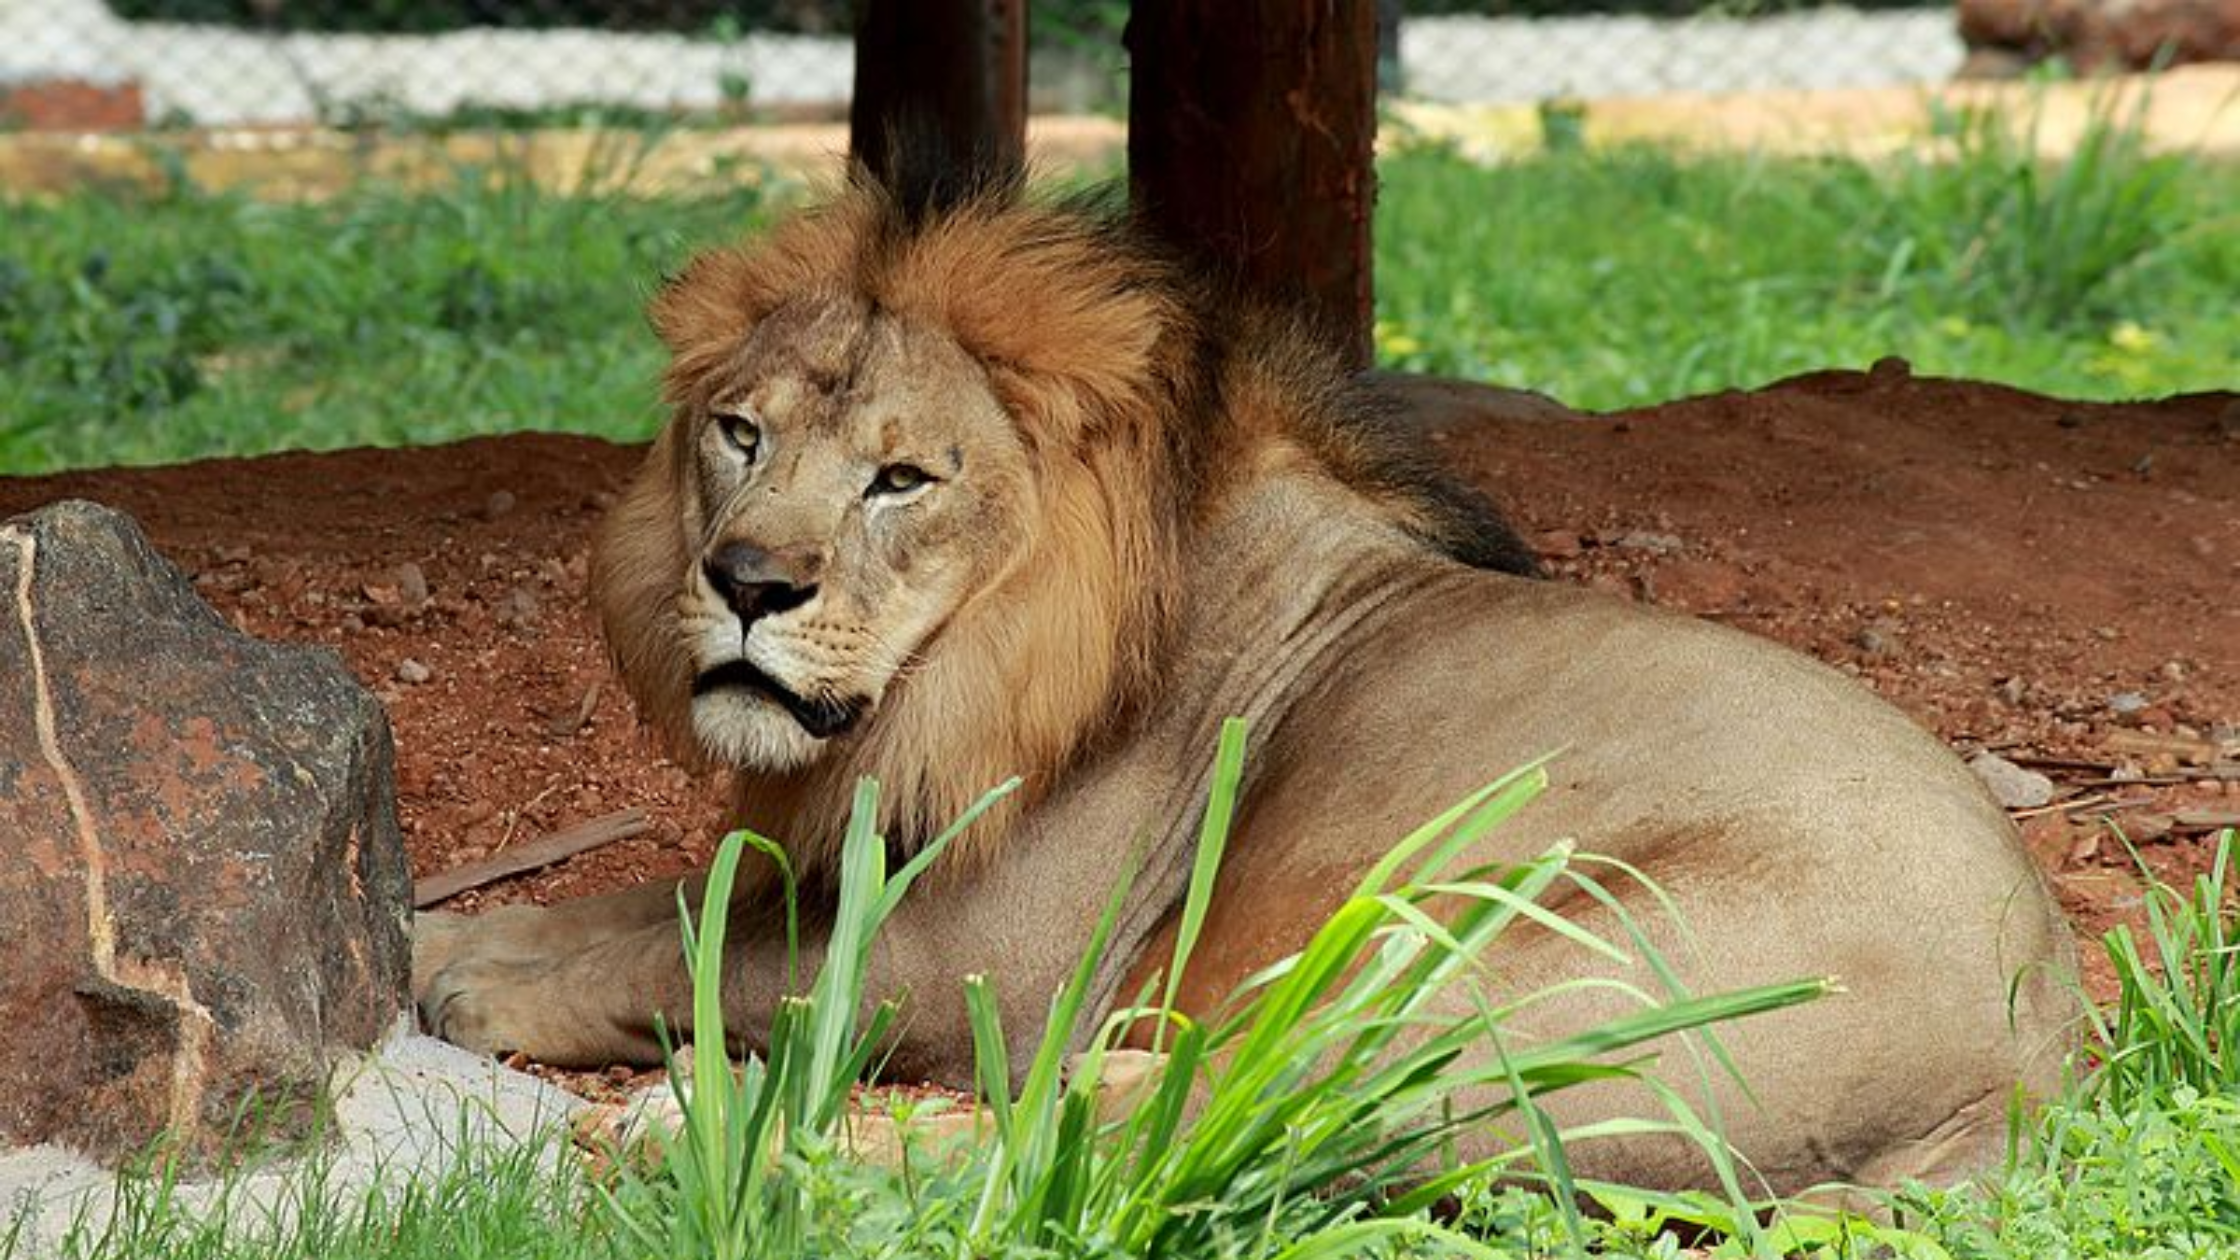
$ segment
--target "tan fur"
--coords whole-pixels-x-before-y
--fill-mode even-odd
[[[1468,859],[1513,863],[1561,837],[1639,867],[1666,886],[1694,935],[1683,971],[1701,989],[1836,973],[1845,995],[1738,1029],[1728,1041],[1755,1094],[1710,1081],[1697,1091],[1776,1189],[1830,1179],[1956,1176],[1997,1150],[1999,1098],[2052,1081],[2072,1020],[2055,975],[2071,961],[2059,915],[2003,817],[1947,751],[1849,680],[1754,637],[1515,576],[1530,562],[1483,501],[1443,480],[1383,419],[1393,404],[1344,376],[1316,343],[1281,317],[1226,301],[1108,219],[995,193],[925,218],[860,185],[748,247],[703,255],[654,302],[653,321],[674,355],[665,388],[675,414],[600,534],[592,585],[611,649],[640,710],[687,757],[730,763],[740,821],[779,838],[813,877],[828,865],[858,777],[881,781],[889,843],[918,845],[1007,775],[1026,784],[1002,812],[978,825],[886,926],[868,992],[911,1002],[892,1068],[969,1087],[973,1050],[957,983],[974,971],[997,976],[1005,1026],[1024,1050],[1133,854],[1144,866],[1094,983],[1106,1003],[1158,967],[1190,860],[1213,734],[1224,715],[1250,718],[1256,739],[1235,836],[1184,996],[1199,1010],[1306,938],[1334,898],[1410,827],[1502,770],[1563,747],[1551,792]],[[652,1011],[679,1027],[689,1011],[669,888],[480,921],[432,917],[416,931],[415,989],[435,1028],[466,1044],[582,1063],[653,1054]],[[859,722],[814,744],[769,701],[694,698],[731,636],[749,659],[806,659],[799,687],[868,686]],[[782,551],[815,575],[815,598],[780,616],[735,617],[713,602],[701,562],[739,540]],[[782,994],[782,947],[766,881],[747,897],[727,961],[726,1015],[750,1044]],[[1645,1139],[1598,1144],[1582,1173],[1680,1187],[1706,1175],[1684,1144]],[[1488,963],[1488,983],[1534,990],[1589,968],[1557,940],[1525,936]],[[883,459],[963,452],[955,476],[891,507],[859,485]],[[1653,1098],[1597,1085],[1554,1104],[1571,1121],[1656,1110]],[[1577,996],[1547,1004],[1509,1032],[1527,1040],[1609,1012]],[[727,424],[751,411],[761,437],[746,454]]]
[[[838,836],[859,776],[884,784],[890,830],[922,840],[1012,774],[1025,783],[1009,814],[1033,805],[1084,743],[1134,711],[1150,694],[1176,576],[1181,515],[1220,500],[1222,476],[1249,477],[1253,466],[1230,455],[1276,442],[1341,479],[1357,480],[1369,457],[1359,436],[1327,420],[1342,384],[1287,324],[1256,311],[1243,315],[1242,348],[1220,381],[1230,407],[1223,427],[1174,411],[1170,377],[1186,372],[1205,332],[1174,294],[1188,286],[1152,251],[1117,249],[1110,227],[1066,209],[983,200],[898,241],[893,207],[878,190],[860,186],[751,247],[703,253],[652,303],[652,321],[673,352],[664,393],[683,416],[705,408],[742,340],[769,313],[807,293],[859,300],[894,318],[942,329],[970,354],[1036,453],[1037,536],[1011,580],[984,592],[943,631],[939,649],[846,757],[744,787],[751,817],[782,817],[813,851],[818,836]],[[592,590],[612,652],[639,707],[687,761],[706,764],[683,722],[689,681],[662,590],[686,564],[676,524],[686,473],[671,431],[665,431],[598,539]],[[1440,526],[1408,489],[1363,484],[1398,525],[1425,534]],[[1000,817],[960,847],[973,850],[1001,832]]]
[[[970,353],[1037,453],[1038,535],[1011,580],[979,594],[943,631],[939,649],[844,759],[745,788],[814,851],[818,837],[837,837],[860,775],[883,783],[891,832],[924,839],[1011,774],[1026,780],[1012,813],[1039,797],[1083,742],[1146,695],[1175,565],[1172,492],[1156,449],[1168,436],[1162,398],[1150,389],[1160,333],[1177,315],[1161,294],[1163,263],[1111,253],[1087,225],[1069,216],[976,205],[900,246],[881,234],[894,210],[876,190],[860,188],[745,249],[704,253],[653,302],[652,321],[673,352],[665,394],[685,416],[706,405],[729,357],[761,318],[804,293],[847,294],[898,318],[946,330]],[[668,615],[666,589],[686,563],[677,527],[683,455],[666,431],[600,535],[592,588],[618,668],[643,712],[688,760],[703,761],[682,721],[689,679]]]

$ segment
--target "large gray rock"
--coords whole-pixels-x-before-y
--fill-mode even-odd
[[[337,1050],[370,1046],[388,1027],[407,994],[408,873],[394,814],[391,741],[384,713],[329,650],[260,643],[227,627],[123,514],[70,501],[0,525],[0,977],[0,1146],[56,1141],[109,1159],[137,1150],[166,1130],[204,1152],[246,1114],[266,1132],[286,1136],[310,1120]]]

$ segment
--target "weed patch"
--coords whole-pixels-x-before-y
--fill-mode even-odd
[[[1384,159],[1378,223],[1378,353],[1383,365],[1532,387],[1589,410],[1633,406],[1898,354],[1926,373],[1991,380],[2094,400],[2229,386],[2240,325],[2240,168],[2145,153],[2120,119],[2105,120],[2067,165],[2039,163],[2011,119],[1969,115],[1950,120],[1951,159],[1882,163],[1565,148],[1492,169],[1422,147]],[[422,443],[535,428],[642,441],[659,420],[652,396],[663,357],[640,312],[658,279],[696,249],[752,231],[786,192],[657,199],[629,194],[626,145],[572,189],[548,190],[505,168],[461,168],[448,188],[414,192],[372,183],[326,204],[275,204],[200,192],[178,179],[162,194],[87,193],[4,205],[10,229],[0,240],[0,474],[344,446]]]

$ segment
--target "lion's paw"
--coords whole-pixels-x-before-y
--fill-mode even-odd
[[[1122,1119],[1149,1100],[1156,1088],[1168,1058],[1166,1054],[1125,1048],[1107,1051],[1102,1061],[1095,1100],[1096,1111],[1100,1120],[1110,1122]],[[1067,1068],[1069,1075],[1079,1071],[1087,1056],[1077,1054],[1069,1058]]]
[[[434,977],[467,951],[471,938],[472,917],[446,912],[421,911],[413,916],[411,935],[411,991],[415,1003],[424,1002]]]
[[[434,979],[457,963],[468,960],[523,962],[547,953],[542,937],[549,912],[541,907],[505,905],[472,916],[440,911],[420,911],[413,917],[411,973],[414,1000],[425,1005]]]
[[[529,965],[518,962],[469,958],[446,965],[432,975],[418,1000],[424,1028],[434,1036],[479,1053],[499,1055],[521,1052],[544,1061],[555,1061],[557,1047],[545,1027],[553,1015],[550,1003],[539,998],[537,977]]]

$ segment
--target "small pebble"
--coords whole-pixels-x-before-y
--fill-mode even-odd
[[[1912,377],[1912,367],[1906,359],[1892,354],[1878,359],[1869,367],[1867,374],[1869,383],[1878,388],[1889,389],[1907,384]]]
[[[397,566],[394,574],[397,589],[403,602],[410,606],[416,607],[427,602],[430,597],[430,587],[423,571],[416,563],[408,561]]]
[[[2108,708],[2117,715],[2124,716],[2138,713],[2148,707],[2149,701],[2142,693],[2127,691],[2114,694],[2108,699]]]
[[[1894,651],[1896,646],[1896,631],[1889,622],[1878,621],[1861,627],[1852,634],[1850,643],[1868,656],[1885,656]]]
[[[501,489],[492,492],[486,499],[481,512],[483,519],[493,522],[511,512],[517,504],[517,498],[512,492]]]
[[[536,619],[540,611],[540,602],[532,591],[522,586],[511,587],[494,610],[494,618],[500,625],[515,628],[525,627]]]
[[[409,685],[418,685],[432,680],[433,672],[428,666],[414,658],[407,657],[400,661],[395,672],[398,680]]]
[[[2048,776],[2021,767],[1992,753],[1979,753],[1967,763],[2002,807],[2009,809],[2027,809],[2045,805],[2053,799],[2054,785]]]
[[[1631,531],[1621,535],[1614,545],[1622,549],[1643,551],[1659,555],[1675,553],[1683,548],[1683,541],[1674,534],[1643,531]]]

